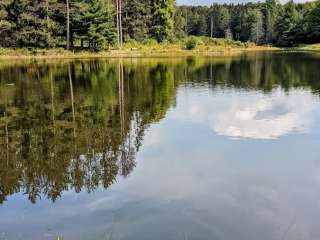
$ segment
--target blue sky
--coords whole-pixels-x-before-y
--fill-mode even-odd
[[[256,2],[258,1],[242,0],[177,0],[177,3],[180,5],[211,5],[213,3],[228,3],[251,2]],[[304,2],[304,0],[297,0],[294,2]],[[279,0],[282,2],[286,2],[286,0]]]
[[[180,5],[184,4],[189,5],[211,5],[213,2],[218,3],[231,3],[240,2],[244,2],[246,1],[236,0],[177,0],[177,3]]]

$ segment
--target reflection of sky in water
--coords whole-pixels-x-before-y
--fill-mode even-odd
[[[320,218],[320,157],[319,153],[320,133],[317,124],[320,119],[320,107],[318,98],[303,90],[294,90],[287,94],[278,89],[266,95],[260,92],[248,92],[232,90],[217,91],[213,93],[201,90],[201,95],[195,89],[180,89],[177,99],[177,107],[169,112],[167,116],[160,124],[152,126],[145,136],[142,150],[137,157],[137,166],[128,179],[121,179],[105,191],[101,189],[93,194],[75,194],[70,192],[63,194],[63,198],[54,204],[44,199],[33,206],[19,194],[10,197],[8,202],[0,207],[0,239],[54,239],[57,234],[67,239],[229,239],[245,240],[294,239],[314,240],[320,236],[320,231],[316,220]],[[243,141],[234,141],[233,138],[243,138]],[[266,138],[270,141],[259,141]]]
[[[294,90],[287,94],[278,89],[267,95],[260,92],[238,92],[234,90],[230,90],[218,92],[211,96],[196,95],[188,97],[188,104],[184,104],[184,110],[176,112],[176,117],[181,120],[185,119],[196,122],[201,122],[208,125],[209,127],[220,135],[236,138],[271,139],[275,139],[294,131],[299,132],[303,132],[307,131],[311,124],[312,118],[312,113],[319,104],[317,98],[302,90]]]
[[[205,5],[210,6],[214,3],[218,3],[222,4],[226,3],[227,4],[235,4],[242,3],[255,2],[259,2],[259,0],[214,0],[216,1],[208,0],[177,0],[177,3],[180,5]],[[311,0],[294,0],[294,2],[303,3],[309,1],[313,1]],[[280,0],[281,3],[285,3],[289,1],[287,0]]]

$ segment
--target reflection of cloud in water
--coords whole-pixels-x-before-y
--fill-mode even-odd
[[[253,92],[245,93],[243,92],[229,91],[228,94],[216,92],[213,96],[207,97],[199,97],[198,101],[188,101],[192,104],[183,109],[183,113],[179,112],[178,116],[191,121],[202,122],[206,122],[217,134],[227,136],[234,138],[271,139],[276,139],[291,132],[302,132],[307,131],[311,123],[313,109],[314,109],[317,102],[309,92],[302,90],[294,90],[289,93],[285,93],[279,89],[267,95],[259,92]]]

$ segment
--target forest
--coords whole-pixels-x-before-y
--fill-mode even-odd
[[[284,47],[290,47],[301,44],[320,43],[320,1],[301,3],[290,2],[283,4],[276,0],[269,0],[265,2],[241,4],[213,4],[209,6],[178,6],[173,0],[28,0],[1,0],[0,7],[0,48],[51,48],[62,47],[68,49],[89,49],[95,51],[107,49],[111,47],[121,47],[125,43],[134,41],[138,43],[155,42],[167,42],[171,43],[181,41],[189,36],[205,36],[209,38],[221,38],[244,42],[250,42],[260,45],[274,45]]]

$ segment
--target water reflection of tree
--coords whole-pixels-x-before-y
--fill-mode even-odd
[[[280,87],[286,91],[290,90],[291,88],[300,87],[309,89],[318,94],[320,90],[320,83],[316,74],[320,59],[319,56],[315,56],[307,54],[294,54],[294,53],[283,55],[276,53],[262,54],[250,54],[239,56],[232,58],[212,58],[188,72],[188,84],[202,84],[207,83],[211,88],[220,87],[233,87],[241,89],[254,90],[260,90],[267,93],[271,91],[276,87]],[[194,62],[191,66],[196,65]]]
[[[286,90],[295,87],[305,87],[319,94],[320,87],[317,74],[319,60],[315,57],[307,57],[301,62],[293,55],[279,57],[266,54],[227,58],[193,58],[174,60],[156,60],[86,61],[50,64],[33,62],[16,66],[0,66],[0,204],[10,195],[22,191],[35,203],[42,195],[54,201],[60,197],[64,191],[72,189],[77,192],[84,190],[91,192],[101,185],[107,188],[116,181],[118,176],[127,177],[136,165],[136,155],[141,146],[145,131],[153,123],[163,118],[170,107],[175,104],[176,90],[181,83],[204,85],[211,88],[230,86],[237,88],[260,90],[268,93],[277,85]],[[12,80],[16,85],[8,85]]]
[[[174,96],[170,96],[165,100],[159,103],[155,96],[162,83],[137,78],[144,75],[148,79],[158,64],[138,68],[127,66],[121,63],[117,71],[117,64],[101,61],[46,65],[30,65],[1,71],[0,100],[8,98],[8,105],[1,105],[0,174],[0,202],[4,201],[7,196],[20,191],[24,192],[34,204],[42,195],[54,201],[60,197],[64,191],[74,189],[77,193],[85,189],[89,192],[94,191],[100,184],[107,188],[114,183],[119,175],[127,177],[136,165],[135,161],[136,155],[140,148],[144,133],[149,124],[160,119],[163,113],[158,113],[158,104],[162,105],[160,109],[167,109],[172,103]],[[15,86],[7,86],[7,79],[15,79]],[[175,81],[171,78],[163,81]],[[175,91],[170,90],[174,95]]]

